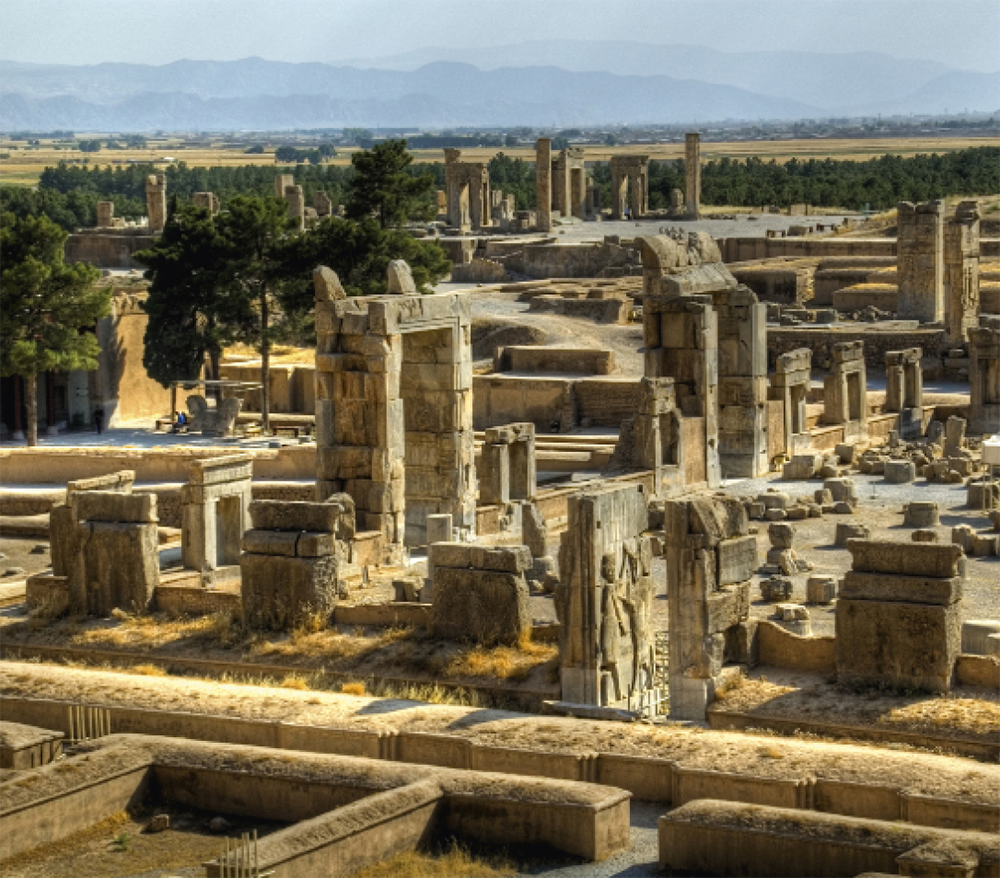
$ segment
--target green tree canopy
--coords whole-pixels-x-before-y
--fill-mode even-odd
[[[19,218],[5,211],[0,218],[0,255],[3,259],[0,274],[0,311],[3,315],[0,331],[0,374],[24,377],[27,409],[27,438],[29,446],[37,444],[37,416],[36,375],[48,371],[92,370],[97,368],[100,349],[92,330],[96,321],[110,312],[110,289],[94,285],[101,274],[93,267],[84,263],[65,264],[62,250],[68,235],[45,216]]]
[[[431,192],[434,180],[430,175],[412,176],[406,170],[413,160],[407,151],[405,140],[389,140],[352,155],[352,163],[355,173],[350,186],[350,193],[346,206],[346,213],[349,218],[360,221],[373,216],[383,229],[400,227],[412,216],[419,213],[424,220],[433,218],[426,209],[417,210],[421,203]]]

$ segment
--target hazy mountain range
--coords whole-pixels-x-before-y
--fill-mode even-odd
[[[884,54],[724,53],[705,47],[598,42],[539,42],[476,50],[424,49],[392,58],[347,59],[337,64],[277,62],[254,58],[223,62],[184,60],[161,66],[110,63],[84,66],[42,65],[0,61],[0,127],[4,130],[101,130],[120,131],[344,127],[568,126],[811,118],[840,115],[991,111],[1000,109],[1000,74],[955,70],[938,63],[894,58]]]

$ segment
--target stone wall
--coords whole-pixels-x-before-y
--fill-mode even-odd
[[[119,230],[99,229],[79,229],[68,237],[64,249],[65,262],[84,262],[103,269],[135,269],[141,272],[145,268],[133,259],[133,253],[153,246],[156,239],[147,228],[128,228]]]
[[[823,368],[833,361],[832,348],[837,342],[860,341],[864,343],[864,359],[867,367],[879,371],[884,368],[886,353],[895,350],[918,347],[922,349],[925,357],[941,357],[947,349],[944,331],[940,329],[888,330],[876,329],[809,329],[768,327],[767,342],[769,368],[773,369],[778,356],[806,346],[812,350],[813,363]]]

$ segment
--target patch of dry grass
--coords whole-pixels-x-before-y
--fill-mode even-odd
[[[301,675],[293,674],[285,677],[280,684],[281,688],[305,691],[309,690],[310,686],[307,680]]]
[[[364,682],[350,682],[342,685],[340,691],[344,694],[359,696],[364,696],[366,693],[366,688]]]
[[[516,647],[501,646],[493,647],[485,647],[479,646],[461,651],[452,657],[445,666],[444,675],[451,678],[462,677],[493,678],[518,682],[527,679],[537,667],[555,659],[558,654],[558,647],[554,644],[533,643],[529,638],[522,638]]]
[[[130,671],[136,674],[148,676],[167,676],[167,671],[159,666],[151,664],[140,664],[131,666]]]
[[[517,867],[502,856],[476,856],[456,842],[441,853],[414,851],[401,853],[390,859],[357,871],[354,878],[500,878],[516,874]]]

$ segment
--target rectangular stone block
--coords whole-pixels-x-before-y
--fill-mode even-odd
[[[752,578],[758,567],[757,542],[756,537],[751,535],[721,541],[717,547],[717,583],[721,586],[744,582]]]
[[[837,605],[835,618],[837,678],[842,682],[881,684],[947,692],[950,688],[955,662],[960,651],[961,631],[959,603],[943,606],[894,602],[858,601],[841,597]]]
[[[105,617],[117,608],[131,613],[144,612],[151,608],[159,578],[158,538],[156,523],[131,523],[92,521],[78,525],[78,544],[80,553],[69,577],[71,603],[74,611]]]
[[[751,586],[751,582],[743,582],[738,584],[727,586],[720,591],[709,594],[706,598],[706,616],[705,631],[710,634],[723,633],[728,628],[740,623],[748,618],[749,613]]]
[[[963,589],[962,577],[931,577],[892,575],[853,571],[847,571],[841,585],[840,596],[847,599],[876,601],[917,603],[946,606],[961,600]]]
[[[341,479],[345,480],[370,478],[372,474],[372,450],[369,446],[337,445],[330,447],[318,447],[317,452],[317,466],[320,477],[327,479]]]
[[[135,478],[135,471],[124,470],[97,477],[68,481],[66,489],[68,494],[80,491],[93,491],[100,490],[109,491],[113,490],[127,492],[131,491]]]
[[[847,547],[852,555],[854,571],[948,578],[959,575],[958,565],[963,553],[960,547],[952,544],[942,544],[865,540],[848,540]]]
[[[305,501],[286,501],[258,500],[250,503],[249,510],[253,527],[261,530],[284,531],[305,531],[329,533],[336,533],[339,517],[343,514],[340,505]]]
[[[158,522],[156,494],[140,493],[125,493],[114,491],[87,491],[73,494],[71,502],[78,521],[93,521],[131,523]]]
[[[446,567],[516,573],[532,568],[532,561],[530,551],[527,546],[492,547],[458,542],[438,542],[429,547],[429,561],[435,568]]]
[[[531,618],[528,608],[528,588],[523,574],[480,570],[440,567],[435,564],[433,583],[433,632],[438,637],[459,640],[470,640],[484,644],[515,644],[531,628]],[[437,543],[435,547],[449,544]]]
[[[244,533],[242,541],[242,551],[251,553],[295,557],[318,557],[334,554],[336,547],[336,541],[333,533],[266,530],[252,529]]]
[[[288,630],[306,615],[317,612],[327,617],[335,606],[338,595],[338,559],[334,556],[311,558],[244,553],[240,558],[241,578],[241,593],[245,618],[250,626]]]

